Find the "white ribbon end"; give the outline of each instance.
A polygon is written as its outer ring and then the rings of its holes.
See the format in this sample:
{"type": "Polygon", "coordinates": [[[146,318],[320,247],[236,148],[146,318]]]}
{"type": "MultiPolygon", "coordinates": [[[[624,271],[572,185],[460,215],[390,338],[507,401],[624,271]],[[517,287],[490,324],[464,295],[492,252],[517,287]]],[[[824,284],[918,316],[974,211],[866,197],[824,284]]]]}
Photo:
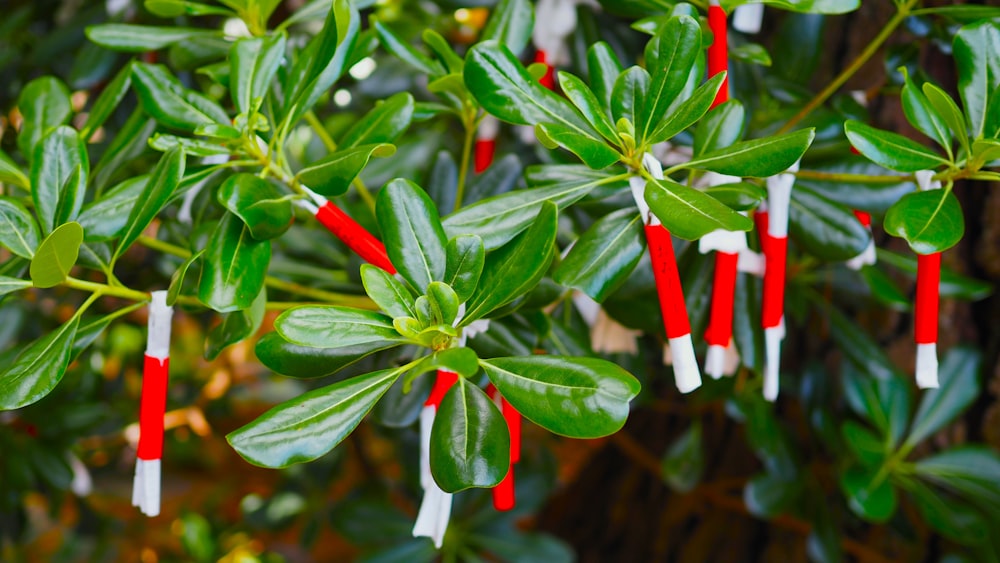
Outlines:
{"type": "Polygon", "coordinates": [[[669,339],[669,343],[676,383],[678,390],[682,393],[689,393],[700,387],[702,383],[699,369],[690,334],[669,339]]]}
{"type": "Polygon", "coordinates": [[[748,249],[739,252],[737,264],[737,271],[761,277],[763,277],[766,263],[763,254],[748,249]]]}
{"type": "Polygon", "coordinates": [[[863,252],[846,262],[847,267],[854,270],[859,270],[866,265],[874,265],[877,261],[877,256],[874,241],[869,241],[868,245],[863,252]]]}
{"type": "Polygon", "coordinates": [[[432,486],[436,485],[432,477],[430,470],[429,452],[431,432],[436,413],[436,407],[429,405],[423,407],[420,413],[419,421],[420,437],[420,477],[421,487],[426,490],[432,486]]]}
{"type": "Polygon", "coordinates": [[[779,380],[780,362],[781,342],[784,336],[784,328],[780,326],[765,329],[765,367],[763,391],[763,395],[766,400],[770,402],[775,401],[779,393],[779,380]]]}
{"type": "Polygon", "coordinates": [[[171,334],[172,307],[166,304],[167,291],[160,291],[151,292],[151,301],[149,305],[148,322],[148,335],[146,355],[162,360],[169,357],[170,338],[171,334]]]}
{"type": "Polygon", "coordinates": [[[731,231],[719,229],[711,232],[703,236],[699,241],[699,253],[706,254],[712,251],[717,251],[729,254],[738,254],[743,251],[748,249],[746,233],[742,231],[731,231]]]}
{"type": "Polygon", "coordinates": [[[726,354],[726,347],[715,345],[710,345],[707,350],[705,364],[705,372],[714,379],[720,379],[725,374],[726,354]]]}
{"type": "Polygon", "coordinates": [[[476,140],[485,141],[495,140],[499,134],[500,124],[499,120],[493,116],[488,114],[483,117],[476,132],[476,140]]]}
{"type": "Polygon", "coordinates": [[[925,191],[942,188],[942,183],[938,180],[936,181],[932,180],[935,173],[933,170],[924,170],[913,173],[920,191],[925,191]]]}
{"type": "Polygon", "coordinates": [[[443,491],[435,484],[425,490],[424,495],[412,533],[413,537],[428,537],[432,539],[436,548],[441,549],[446,531],[452,506],[452,494],[443,491]]]}
{"type": "Polygon", "coordinates": [[[917,344],[916,369],[915,371],[917,386],[922,389],[935,389],[939,387],[938,368],[938,363],[936,343],[917,344]]]}
{"type": "Polygon", "coordinates": [[[764,4],[744,4],[737,7],[733,14],[733,19],[731,24],[734,30],[747,34],[757,34],[761,30],[764,12],[764,4]]]}
{"type": "Polygon", "coordinates": [[[599,313],[601,309],[600,304],[584,293],[580,291],[573,291],[571,299],[583,319],[588,326],[593,327],[597,321],[599,313]]]}
{"type": "Polygon", "coordinates": [[[92,492],[93,488],[93,484],[91,476],[88,470],[81,460],[72,453],[68,453],[67,458],[72,471],[73,476],[70,487],[73,493],[80,497],[89,496],[92,492]]]}
{"type": "Polygon", "coordinates": [[[629,329],[614,320],[603,309],[599,309],[595,322],[591,328],[591,346],[594,351],[600,353],[621,353],[636,354],[638,350],[636,340],[639,335],[639,331],[629,329]]]}
{"type": "Polygon", "coordinates": [[[132,504],[139,507],[141,512],[147,516],[158,516],[160,512],[161,460],[147,460],[137,459],[133,485],[132,504]]]}

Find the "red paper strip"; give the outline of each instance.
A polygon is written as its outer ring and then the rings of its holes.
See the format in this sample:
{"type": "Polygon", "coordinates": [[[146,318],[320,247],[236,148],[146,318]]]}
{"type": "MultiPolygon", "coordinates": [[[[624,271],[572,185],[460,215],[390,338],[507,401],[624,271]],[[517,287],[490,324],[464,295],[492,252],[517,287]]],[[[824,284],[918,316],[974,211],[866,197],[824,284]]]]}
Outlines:
{"type": "Polygon", "coordinates": [[[690,334],[691,330],[681,283],[669,231],[661,225],[646,225],[645,230],[666,334],[668,339],[678,338],[690,334]]]}
{"type": "Polygon", "coordinates": [[[539,83],[550,90],[555,90],[554,68],[548,63],[548,57],[544,50],[537,50],[535,54],[534,62],[544,64],[546,65],[546,73],[539,79],[539,83]]]}
{"type": "Polygon", "coordinates": [[[939,302],[939,294],[941,259],[941,253],[918,255],[915,313],[915,343],[920,344],[927,344],[936,343],[938,338],[939,302]]]}
{"type": "MultiPolygon", "coordinates": [[[[713,36],[713,43],[708,49],[708,73],[709,77],[728,70],[728,49],[727,26],[727,16],[723,8],[717,5],[710,5],[708,9],[708,24],[713,36]]],[[[711,107],[724,103],[729,100],[729,80],[727,76],[724,80],[711,107]]]]}
{"type": "Polygon", "coordinates": [[[389,259],[383,244],[331,201],[321,206],[316,214],[316,219],[364,260],[392,274],[397,273],[389,259]]]}
{"type": "Polygon", "coordinates": [[[870,227],[872,222],[870,213],[865,212],[860,210],[854,210],[854,214],[862,225],[866,227],[870,227]]]}
{"type": "Polygon", "coordinates": [[[511,463],[508,473],[500,483],[492,489],[492,496],[494,508],[498,511],[507,511],[512,510],[515,506],[515,494],[514,467],[511,463]]]}
{"type": "Polygon", "coordinates": [[[495,153],[496,143],[495,139],[483,139],[475,141],[474,150],[474,171],[478,174],[486,170],[493,162],[495,153]]]}
{"type": "Polygon", "coordinates": [[[505,399],[501,397],[502,413],[505,419],[510,433],[511,443],[511,464],[519,462],[521,450],[521,441],[522,415],[505,399]]]}
{"type": "Polygon", "coordinates": [[[162,458],[164,433],[164,419],[168,384],[169,364],[169,358],[161,359],[146,355],[144,361],[140,411],[140,432],[137,457],[142,460],[157,460],[162,458]]]}
{"type": "Polygon", "coordinates": [[[438,407],[446,394],[450,389],[458,380],[458,374],[445,370],[438,370],[436,380],[429,396],[424,405],[438,407]]]}
{"type": "Polygon", "coordinates": [[[715,252],[715,270],[712,295],[710,320],[705,335],[706,342],[710,345],[720,346],[724,347],[728,346],[732,336],[734,295],[737,274],[738,254],[715,252]]]}
{"type": "Polygon", "coordinates": [[[784,311],[784,300],[787,252],[787,238],[776,238],[768,236],[769,241],[765,246],[765,254],[766,262],[764,280],[764,289],[762,309],[762,326],[766,329],[780,326],[784,311]]]}

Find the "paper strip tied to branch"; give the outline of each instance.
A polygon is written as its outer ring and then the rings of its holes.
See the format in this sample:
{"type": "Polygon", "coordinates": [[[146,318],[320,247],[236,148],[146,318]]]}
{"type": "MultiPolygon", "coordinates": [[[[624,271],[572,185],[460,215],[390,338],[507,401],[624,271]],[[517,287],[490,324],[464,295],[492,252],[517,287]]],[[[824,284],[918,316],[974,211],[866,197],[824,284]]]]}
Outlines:
{"type": "Polygon", "coordinates": [[[166,305],[167,291],[153,291],[149,307],[147,345],[144,362],[140,410],[138,451],[133,485],[132,504],[140,508],[141,512],[148,516],[156,516],[160,514],[161,486],[161,462],[163,451],[164,425],[169,369],[169,353],[171,333],[172,308],[166,305]]]}
{"type": "Polygon", "coordinates": [[[322,196],[302,186],[312,201],[296,200],[297,204],[310,213],[330,232],[364,260],[392,274],[397,273],[389,260],[383,244],[373,235],[365,229],[336,205],[322,196]]]}
{"type": "MultiPolygon", "coordinates": [[[[941,257],[940,251],[929,254],[918,254],[915,312],[915,325],[916,363],[915,376],[918,387],[925,389],[939,387],[937,348],[939,316],[941,257]]],[[[915,173],[918,188],[923,191],[942,188],[941,183],[933,180],[933,171],[926,170],[915,173]]]]}

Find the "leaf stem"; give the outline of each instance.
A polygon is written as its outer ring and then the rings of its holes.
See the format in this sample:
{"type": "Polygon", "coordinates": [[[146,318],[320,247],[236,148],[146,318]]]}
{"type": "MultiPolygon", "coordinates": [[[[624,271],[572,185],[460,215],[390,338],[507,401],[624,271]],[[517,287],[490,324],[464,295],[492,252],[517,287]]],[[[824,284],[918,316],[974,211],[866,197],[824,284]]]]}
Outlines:
{"type": "Polygon", "coordinates": [[[834,94],[866,63],[873,57],[901,23],[910,15],[910,10],[919,0],[908,0],[904,3],[899,5],[898,11],[879,33],[857,57],[823,90],[813,98],[797,113],[776,132],[776,134],[787,133],[819,107],[834,94]]]}
{"type": "Polygon", "coordinates": [[[470,120],[465,118],[465,138],[464,138],[456,195],[454,207],[454,211],[458,211],[461,208],[464,197],[471,154],[475,136],[478,120],[474,118],[470,120]]]}
{"type": "Polygon", "coordinates": [[[150,294],[120,286],[115,286],[69,277],[62,284],[63,286],[90,292],[99,297],[103,295],[112,296],[142,302],[149,301],[150,294]]]}
{"type": "Polygon", "coordinates": [[[337,144],[331,137],[323,124],[312,110],[305,113],[305,118],[321,141],[329,153],[337,151],[337,144]]]}
{"type": "Polygon", "coordinates": [[[794,173],[796,178],[847,183],[886,184],[894,184],[902,182],[910,182],[914,181],[913,175],[873,175],[846,173],[840,173],[809,170],[800,170],[794,173]]]}

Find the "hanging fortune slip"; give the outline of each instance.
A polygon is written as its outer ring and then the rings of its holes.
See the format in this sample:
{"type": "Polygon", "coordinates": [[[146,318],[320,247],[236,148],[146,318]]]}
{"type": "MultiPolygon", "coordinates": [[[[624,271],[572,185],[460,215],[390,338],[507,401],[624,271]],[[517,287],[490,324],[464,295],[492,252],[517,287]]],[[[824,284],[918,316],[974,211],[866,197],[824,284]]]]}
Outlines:
{"type": "Polygon", "coordinates": [[[140,410],[138,451],[133,485],[132,504],[140,508],[141,512],[148,516],[156,516],[160,514],[161,480],[161,462],[163,450],[164,422],[168,381],[172,310],[166,303],[167,291],[154,291],[149,305],[147,345],[144,362],[140,410]]]}
{"type": "MultiPolygon", "coordinates": [[[[918,254],[915,312],[916,367],[915,374],[917,384],[921,389],[939,388],[937,348],[939,314],[941,253],[935,252],[928,254],[918,254]]],[[[922,191],[941,189],[941,182],[932,180],[934,172],[929,170],[915,172],[918,188],[922,191]]]]}
{"type": "MultiPolygon", "coordinates": [[[[869,237],[869,241],[865,249],[860,253],[846,262],[846,266],[854,270],[859,270],[866,265],[872,265],[876,263],[877,259],[875,244],[873,239],[869,237]]],[[[871,227],[872,221],[869,213],[855,209],[854,213],[861,224],[869,231],[869,235],[871,235],[871,227]]]]}
{"type": "Polygon", "coordinates": [[[296,200],[297,204],[311,214],[332,234],[340,240],[365,261],[382,269],[391,274],[395,275],[396,271],[389,260],[383,244],[373,235],[365,229],[336,205],[322,196],[302,186],[311,201],[296,200]]]}

